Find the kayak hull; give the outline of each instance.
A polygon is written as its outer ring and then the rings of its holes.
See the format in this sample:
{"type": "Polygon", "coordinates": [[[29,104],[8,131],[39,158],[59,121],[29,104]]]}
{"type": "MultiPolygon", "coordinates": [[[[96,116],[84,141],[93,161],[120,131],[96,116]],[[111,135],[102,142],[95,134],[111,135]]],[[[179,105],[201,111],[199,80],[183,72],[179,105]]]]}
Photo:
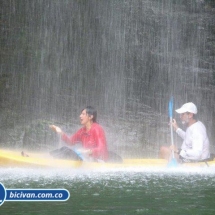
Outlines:
{"type": "MultiPolygon", "coordinates": [[[[76,168],[97,169],[112,168],[110,169],[119,168],[139,168],[144,167],[151,168],[155,167],[159,168],[163,168],[167,167],[168,163],[166,160],[162,159],[124,159],[122,163],[112,163],[92,162],[78,161],[59,159],[55,159],[51,157],[48,153],[29,153],[28,155],[22,156],[20,151],[15,151],[0,149],[0,167],[33,167],[42,168],[42,167],[49,168],[71,168],[75,169],[76,168]]],[[[186,163],[179,166],[187,167],[215,167],[215,160],[204,163],[206,162],[190,163],[186,163]]]]}

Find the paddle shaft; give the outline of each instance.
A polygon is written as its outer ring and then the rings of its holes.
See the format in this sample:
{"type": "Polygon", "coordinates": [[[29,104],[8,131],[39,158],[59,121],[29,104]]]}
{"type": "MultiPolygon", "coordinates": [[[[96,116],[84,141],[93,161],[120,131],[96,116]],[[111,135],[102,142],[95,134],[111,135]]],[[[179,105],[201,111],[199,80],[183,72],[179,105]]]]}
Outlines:
{"type": "MultiPolygon", "coordinates": [[[[173,130],[172,121],[173,120],[171,116],[170,118],[170,124],[171,138],[171,145],[174,146],[173,134],[173,130]]],[[[174,149],[172,149],[172,158],[174,158],[174,149]]]]}
{"type": "Polygon", "coordinates": [[[173,116],[172,118],[173,114],[173,98],[172,96],[169,102],[169,110],[170,124],[171,138],[171,144],[173,149],[172,150],[172,158],[174,158],[174,147],[173,132],[173,124],[172,126],[173,116]]]}

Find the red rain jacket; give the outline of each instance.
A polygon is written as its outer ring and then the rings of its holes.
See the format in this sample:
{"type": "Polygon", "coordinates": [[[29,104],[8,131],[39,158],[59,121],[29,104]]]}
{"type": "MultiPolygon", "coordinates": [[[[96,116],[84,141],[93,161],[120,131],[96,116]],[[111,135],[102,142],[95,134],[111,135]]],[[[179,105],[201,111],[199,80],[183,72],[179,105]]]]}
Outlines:
{"type": "Polygon", "coordinates": [[[83,127],[77,131],[74,135],[70,136],[70,137],[64,133],[63,135],[62,133],[62,140],[69,144],[70,145],[76,144],[77,142],[81,142],[84,148],[93,150],[92,151],[92,156],[97,159],[100,159],[105,161],[108,159],[108,155],[106,139],[104,131],[102,127],[97,123],[93,123],[89,131],[88,130],[87,132],[85,127],[83,127]]]}

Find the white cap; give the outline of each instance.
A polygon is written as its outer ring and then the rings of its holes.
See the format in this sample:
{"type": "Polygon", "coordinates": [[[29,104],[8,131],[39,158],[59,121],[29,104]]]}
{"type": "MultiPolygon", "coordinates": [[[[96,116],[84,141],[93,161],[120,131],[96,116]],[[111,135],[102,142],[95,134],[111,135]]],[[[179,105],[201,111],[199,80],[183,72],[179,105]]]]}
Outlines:
{"type": "Polygon", "coordinates": [[[180,114],[183,113],[187,112],[195,114],[197,114],[197,108],[195,104],[191,102],[187,103],[185,103],[182,107],[176,110],[175,111],[180,114]]]}

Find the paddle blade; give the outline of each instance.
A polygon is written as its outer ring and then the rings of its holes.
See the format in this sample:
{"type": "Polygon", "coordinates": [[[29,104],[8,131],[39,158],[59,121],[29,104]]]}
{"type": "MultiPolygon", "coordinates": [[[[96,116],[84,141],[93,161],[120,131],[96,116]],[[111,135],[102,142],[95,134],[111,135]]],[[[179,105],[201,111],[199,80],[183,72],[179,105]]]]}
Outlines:
{"type": "Polygon", "coordinates": [[[172,168],[173,167],[177,167],[178,165],[178,163],[176,159],[174,158],[172,158],[167,165],[167,167],[172,168]]]}
{"type": "Polygon", "coordinates": [[[169,113],[169,117],[172,118],[173,114],[173,98],[172,96],[169,102],[169,108],[168,106],[169,113]]]}

